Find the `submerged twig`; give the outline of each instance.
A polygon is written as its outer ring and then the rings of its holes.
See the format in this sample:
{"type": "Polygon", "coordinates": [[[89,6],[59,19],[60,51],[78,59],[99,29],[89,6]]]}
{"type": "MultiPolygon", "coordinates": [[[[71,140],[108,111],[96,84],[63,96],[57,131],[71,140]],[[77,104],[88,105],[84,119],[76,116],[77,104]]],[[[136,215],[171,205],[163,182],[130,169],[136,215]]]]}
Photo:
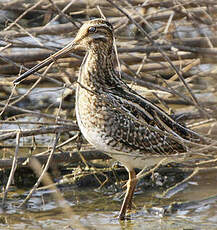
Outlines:
{"type": "Polygon", "coordinates": [[[199,172],[200,170],[199,168],[195,168],[191,174],[186,178],[180,182],[176,184],[168,189],[163,193],[163,197],[167,197],[171,191],[178,187],[179,186],[183,184],[189,180],[199,172]]]}

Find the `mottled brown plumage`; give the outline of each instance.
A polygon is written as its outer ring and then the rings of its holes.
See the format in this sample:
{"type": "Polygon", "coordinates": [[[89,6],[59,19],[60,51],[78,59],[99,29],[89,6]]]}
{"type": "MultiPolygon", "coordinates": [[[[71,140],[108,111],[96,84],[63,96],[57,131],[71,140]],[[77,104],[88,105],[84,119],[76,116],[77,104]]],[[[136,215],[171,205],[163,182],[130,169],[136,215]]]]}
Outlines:
{"type": "Polygon", "coordinates": [[[115,72],[113,62],[114,57],[113,44],[113,27],[108,21],[101,19],[95,19],[84,24],[79,31],[73,42],[32,69],[21,76],[18,80],[22,79],[58,58],[64,55],[74,49],[83,49],[87,52],[81,66],[76,94],[76,113],[78,124],[84,137],[94,146],[98,149],[103,151],[123,163],[129,173],[129,179],[127,192],[120,213],[120,218],[124,219],[127,209],[131,208],[132,197],[136,184],[137,179],[133,168],[143,168],[154,164],[158,162],[164,157],[173,158],[186,151],[186,147],[185,143],[189,141],[199,143],[203,141],[200,136],[177,122],[161,109],[143,97],[127,86],[115,72]]]}

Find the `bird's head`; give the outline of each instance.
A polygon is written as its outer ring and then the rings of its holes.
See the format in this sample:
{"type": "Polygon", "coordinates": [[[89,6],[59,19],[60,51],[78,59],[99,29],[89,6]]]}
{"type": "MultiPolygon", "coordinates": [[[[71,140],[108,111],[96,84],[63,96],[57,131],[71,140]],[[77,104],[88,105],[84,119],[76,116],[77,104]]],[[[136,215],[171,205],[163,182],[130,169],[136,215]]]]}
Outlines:
{"type": "Polygon", "coordinates": [[[80,48],[86,50],[92,49],[91,50],[105,51],[105,49],[111,49],[113,44],[113,26],[107,21],[103,19],[94,19],[92,20],[87,22],[83,24],[72,43],[75,49],[80,48]]]}
{"type": "Polygon", "coordinates": [[[44,67],[50,64],[59,58],[65,56],[69,53],[73,51],[73,50],[82,49],[86,51],[101,52],[107,54],[112,52],[113,40],[113,26],[107,21],[103,19],[94,19],[87,22],[82,25],[73,41],[66,46],[43,61],[26,72],[17,78],[13,83],[16,84],[20,83],[21,81],[30,75],[44,67]]]}

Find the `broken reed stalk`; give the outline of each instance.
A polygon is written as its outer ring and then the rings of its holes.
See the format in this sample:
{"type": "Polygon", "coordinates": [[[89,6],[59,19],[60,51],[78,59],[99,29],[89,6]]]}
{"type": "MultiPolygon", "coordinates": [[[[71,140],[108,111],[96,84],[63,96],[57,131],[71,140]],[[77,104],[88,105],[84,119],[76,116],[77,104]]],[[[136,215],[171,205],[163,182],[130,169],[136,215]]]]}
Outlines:
{"type": "MultiPolygon", "coordinates": [[[[45,166],[42,171],[42,167],[38,168],[39,167],[34,167],[34,163],[31,162],[31,159],[29,163],[31,168],[35,171],[36,175],[40,176],[39,177],[37,181],[25,199],[20,205],[19,207],[21,207],[26,204],[29,199],[30,199],[32,195],[36,190],[39,185],[43,179],[44,176],[48,169],[53,156],[55,150],[57,145],[60,134],[59,131],[55,136],[55,137],[52,149],[50,152],[50,153],[45,166]]],[[[34,160],[33,162],[35,162],[34,160]]]]}
{"type": "MultiPolygon", "coordinates": [[[[74,150],[70,151],[63,151],[55,153],[52,158],[52,164],[56,165],[60,164],[64,164],[71,163],[71,164],[76,163],[78,164],[82,161],[78,152],[74,150]]],[[[100,160],[98,159],[104,160],[111,159],[111,158],[101,152],[94,149],[91,149],[87,150],[83,150],[80,152],[87,161],[96,160],[100,160]]],[[[49,156],[50,155],[44,152],[40,153],[33,156],[34,157],[42,164],[46,163],[49,156]]],[[[17,160],[17,165],[19,168],[24,167],[28,167],[28,165],[29,157],[19,157],[17,160]]],[[[7,169],[12,167],[12,163],[13,161],[9,159],[4,159],[0,160],[0,169],[7,169]]]]}
{"type": "Polygon", "coordinates": [[[18,155],[20,140],[20,132],[18,131],[16,135],[16,146],[12,164],[10,173],[6,187],[3,193],[2,204],[3,209],[5,206],[5,204],[7,196],[8,191],[11,184],[14,178],[14,174],[16,170],[17,166],[18,155]]]}
{"type": "MultiPolygon", "coordinates": [[[[78,131],[78,129],[77,125],[73,125],[67,125],[51,127],[44,127],[38,128],[27,130],[22,131],[21,134],[22,137],[32,136],[45,134],[54,133],[63,132],[74,131],[78,131]]],[[[5,134],[1,134],[0,137],[0,141],[6,140],[8,139],[12,139],[16,137],[16,134],[17,130],[14,130],[14,132],[7,133],[5,134]]]]}

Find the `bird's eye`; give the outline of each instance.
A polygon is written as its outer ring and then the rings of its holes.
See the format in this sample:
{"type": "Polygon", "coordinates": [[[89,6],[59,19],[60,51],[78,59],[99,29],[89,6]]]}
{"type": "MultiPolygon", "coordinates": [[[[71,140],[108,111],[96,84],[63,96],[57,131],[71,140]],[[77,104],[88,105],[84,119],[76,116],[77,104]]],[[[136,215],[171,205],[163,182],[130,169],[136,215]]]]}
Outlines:
{"type": "Polygon", "coordinates": [[[96,32],[96,27],[89,27],[88,32],[92,33],[96,32]]]}

